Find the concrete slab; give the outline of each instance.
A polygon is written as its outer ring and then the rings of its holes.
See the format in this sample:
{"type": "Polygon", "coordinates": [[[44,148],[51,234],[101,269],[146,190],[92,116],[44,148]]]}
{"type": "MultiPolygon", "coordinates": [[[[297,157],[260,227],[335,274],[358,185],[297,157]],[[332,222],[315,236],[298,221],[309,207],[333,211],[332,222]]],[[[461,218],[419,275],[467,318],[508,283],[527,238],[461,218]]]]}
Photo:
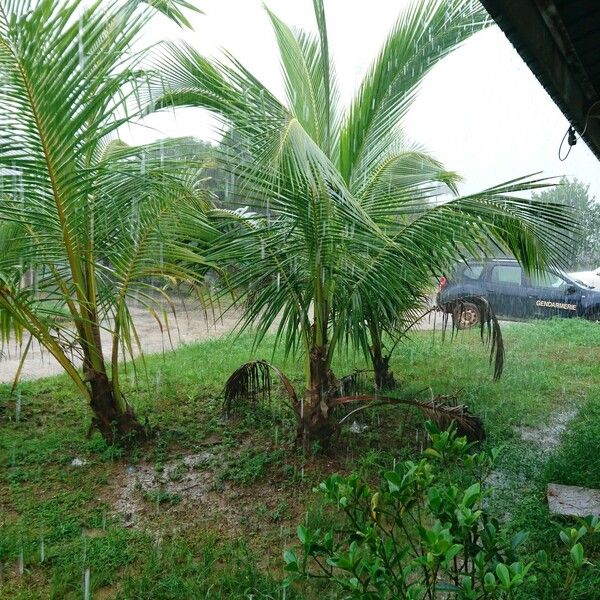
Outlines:
{"type": "Polygon", "coordinates": [[[587,488],[549,483],[547,489],[547,495],[548,505],[551,513],[559,515],[568,516],[586,517],[591,515],[600,517],[600,490],[587,488]]]}

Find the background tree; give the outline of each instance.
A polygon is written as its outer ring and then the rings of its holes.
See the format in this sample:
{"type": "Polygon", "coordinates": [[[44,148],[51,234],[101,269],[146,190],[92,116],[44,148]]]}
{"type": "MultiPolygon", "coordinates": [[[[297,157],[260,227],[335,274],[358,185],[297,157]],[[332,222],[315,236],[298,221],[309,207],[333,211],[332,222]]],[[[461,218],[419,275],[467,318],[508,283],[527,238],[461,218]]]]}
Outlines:
{"type": "Polygon", "coordinates": [[[154,149],[148,151],[148,156],[153,158],[172,159],[179,159],[187,163],[191,171],[196,173],[197,180],[203,192],[208,192],[216,206],[232,208],[232,200],[235,196],[235,187],[231,173],[226,171],[221,156],[225,151],[225,139],[217,147],[210,142],[196,138],[191,137],[178,139],[166,139],[156,145],[154,149]]]}
{"type": "Polygon", "coordinates": [[[0,71],[2,98],[0,117],[0,234],[4,251],[0,256],[0,328],[5,343],[11,335],[20,340],[26,331],[30,337],[23,351],[24,360],[32,340],[37,340],[62,366],[94,411],[94,423],[105,438],[112,441],[145,435],[123,394],[119,379],[119,356],[132,351],[138,340],[126,301],[133,295],[159,318],[160,298],[168,298],[162,282],[186,282],[193,286],[200,282],[195,266],[203,261],[185,240],[209,240],[214,233],[203,218],[208,203],[198,192],[196,174],[182,161],[168,158],[169,142],[133,149],[116,139],[117,129],[140,114],[134,99],[147,87],[148,75],[139,66],[147,52],[131,53],[132,45],[158,9],[185,24],[177,1],[150,2],[154,9],[138,1],[86,4],[79,0],[31,2],[27,0],[0,0],[0,71]],[[108,333],[108,361],[104,353],[102,331],[108,333]],[[22,277],[27,270],[36,277],[22,277]]]}
{"type": "Polygon", "coordinates": [[[569,255],[569,267],[574,270],[579,269],[593,269],[600,266],[600,204],[594,196],[590,196],[589,186],[575,178],[570,179],[562,177],[558,186],[541,192],[533,197],[540,200],[560,203],[572,207],[575,215],[580,224],[580,228],[573,235],[572,249],[569,255]]]}

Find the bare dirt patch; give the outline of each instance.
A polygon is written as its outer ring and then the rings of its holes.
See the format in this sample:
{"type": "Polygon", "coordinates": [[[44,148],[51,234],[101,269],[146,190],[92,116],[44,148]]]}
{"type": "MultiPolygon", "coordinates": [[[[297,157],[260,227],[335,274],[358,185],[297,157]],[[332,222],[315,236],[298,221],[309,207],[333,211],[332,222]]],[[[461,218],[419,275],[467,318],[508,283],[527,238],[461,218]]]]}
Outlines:
{"type": "Polygon", "coordinates": [[[185,510],[187,505],[201,503],[213,485],[213,477],[211,471],[207,469],[214,455],[208,451],[203,451],[195,454],[190,454],[179,460],[173,460],[158,467],[145,463],[123,466],[122,471],[116,478],[111,496],[115,499],[113,505],[116,513],[122,520],[124,526],[128,527],[143,524],[164,511],[164,505],[181,505],[185,510]]]}
{"type": "MultiPolygon", "coordinates": [[[[111,513],[122,525],[148,532],[159,541],[163,536],[205,527],[225,538],[244,532],[256,547],[269,545],[272,540],[292,538],[295,526],[305,518],[306,502],[316,479],[321,480],[323,470],[330,472],[338,469],[325,461],[314,461],[306,465],[306,481],[302,482],[276,470],[267,471],[258,481],[248,484],[221,479],[222,463],[221,448],[213,446],[207,449],[200,448],[189,454],[184,454],[155,466],[146,460],[134,465],[118,464],[109,485],[102,494],[104,501],[112,508],[111,513]]],[[[298,476],[305,471],[298,467],[298,476]]]]}
{"type": "Polygon", "coordinates": [[[93,596],[94,600],[111,600],[117,597],[118,589],[114,586],[105,586],[94,591],[93,596]]]}

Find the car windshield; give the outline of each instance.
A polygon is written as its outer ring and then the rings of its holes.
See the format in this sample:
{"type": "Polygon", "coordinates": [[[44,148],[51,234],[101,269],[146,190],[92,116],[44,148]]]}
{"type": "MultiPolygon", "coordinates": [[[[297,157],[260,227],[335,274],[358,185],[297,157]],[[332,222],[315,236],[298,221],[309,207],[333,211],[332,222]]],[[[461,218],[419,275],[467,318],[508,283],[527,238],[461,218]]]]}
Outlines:
{"type": "Polygon", "coordinates": [[[563,271],[551,269],[553,270],[544,271],[530,276],[531,283],[536,286],[557,289],[562,288],[569,284],[575,285],[587,289],[595,289],[595,286],[583,280],[579,277],[576,277],[577,273],[567,273],[563,271]]]}
{"type": "Polygon", "coordinates": [[[593,285],[585,282],[579,279],[574,278],[572,281],[579,285],[588,289],[596,289],[596,286],[593,285]]]}
{"type": "Polygon", "coordinates": [[[565,273],[561,273],[561,276],[569,282],[578,285],[587,289],[595,289],[595,286],[581,280],[565,273]]]}

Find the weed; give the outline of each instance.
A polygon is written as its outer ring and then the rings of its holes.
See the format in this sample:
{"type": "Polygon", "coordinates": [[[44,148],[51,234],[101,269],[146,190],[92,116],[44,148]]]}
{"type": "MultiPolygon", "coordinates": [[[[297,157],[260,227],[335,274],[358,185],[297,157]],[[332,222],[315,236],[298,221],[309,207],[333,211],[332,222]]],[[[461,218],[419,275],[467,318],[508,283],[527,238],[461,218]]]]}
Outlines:
{"type": "Polygon", "coordinates": [[[170,504],[172,505],[180,503],[182,499],[181,495],[164,490],[149,490],[144,493],[145,500],[154,504],[170,504]]]}
{"type": "Polygon", "coordinates": [[[264,476],[268,467],[282,466],[285,453],[284,449],[279,449],[256,452],[252,450],[244,450],[235,458],[225,463],[216,476],[216,485],[222,485],[225,480],[243,485],[251,485],[264,476]]]}

